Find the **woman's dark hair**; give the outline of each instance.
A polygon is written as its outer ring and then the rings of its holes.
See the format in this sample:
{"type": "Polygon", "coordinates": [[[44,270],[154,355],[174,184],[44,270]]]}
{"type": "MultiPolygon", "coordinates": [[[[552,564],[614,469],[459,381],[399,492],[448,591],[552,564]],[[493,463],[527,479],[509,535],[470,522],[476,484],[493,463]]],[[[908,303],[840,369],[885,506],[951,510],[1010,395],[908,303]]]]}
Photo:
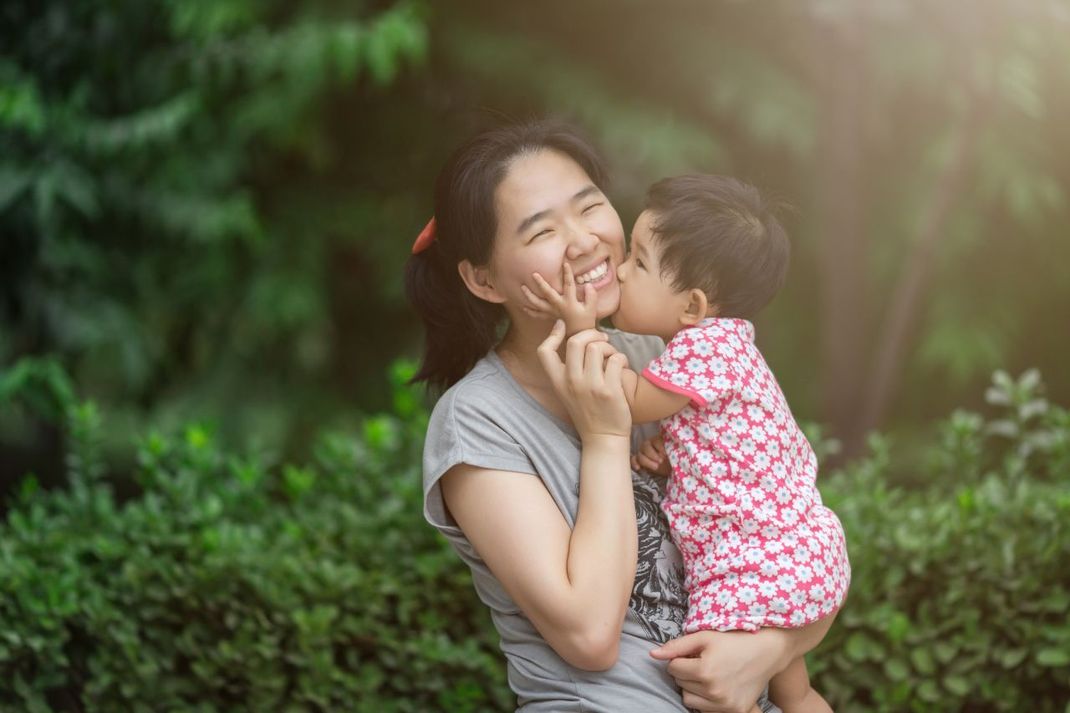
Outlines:
{"type": "Polygon", "coordinates": [[[606,173],[596,151],[574,128],[558,121],[543,119],[501,126],[479,133],[456,150],[438,175],[434,193],[435,241],[425,250],[410,257],[405,266],[405,291],[424,324],[426,339],[423,361],[412,381],[422,381],[444,390],[462,378],[496,343],[499,325],[506,314],[502,306],[481,300],[468,291],[458,272],[458,264],[466,259],[478,267],[490,262],[497,228],[495,193],[514,158],[552,149],[572,158],[601,190],[605,187],[606,173]]]}
{"type": "Polygon", "coordinates": [[[786,233],[774,214],[777,208],[762,196],[756,188],[735,178],[713,175],[686,175],[660,180],[649,189],[645,207],[654,214],[652,232],[661,252],[660,265],[663,276],[670,276],[675,290],[701,289],[719,309],[718,316],[751,319],[771,300],[784,284],[790,255],[790,247],[786,233]]]}

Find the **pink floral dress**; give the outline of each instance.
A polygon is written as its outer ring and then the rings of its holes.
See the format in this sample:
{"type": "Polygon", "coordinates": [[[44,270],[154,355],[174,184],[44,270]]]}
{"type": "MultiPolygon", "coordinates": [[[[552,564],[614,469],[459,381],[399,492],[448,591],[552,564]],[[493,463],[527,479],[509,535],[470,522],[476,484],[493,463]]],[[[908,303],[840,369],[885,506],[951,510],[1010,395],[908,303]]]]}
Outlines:
{"type": "Polygon", "coordinates": [[[662,354],[644,370],[643,376],[662,388],[691,397],[684,409],[662,421],[662,436],[672,469],[662,506],[684,560],[689,603],[685,631],[714,630],[757,630],[762,627],[800,627],[826,617],[842,605],[851,579],[843,529],[836,515],[823,504],[815,484],[817,465],[815,454],[792,415],[778,383],[754,343],[754,326],[747,320],[712,318],[677,333],[662,354]]]}

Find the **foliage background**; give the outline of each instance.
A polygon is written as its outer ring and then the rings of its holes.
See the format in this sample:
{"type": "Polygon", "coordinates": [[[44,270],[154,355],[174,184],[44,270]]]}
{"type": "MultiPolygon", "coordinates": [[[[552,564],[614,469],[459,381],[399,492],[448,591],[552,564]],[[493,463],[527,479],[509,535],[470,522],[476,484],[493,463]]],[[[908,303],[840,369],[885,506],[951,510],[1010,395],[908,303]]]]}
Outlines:
{"type": "MultiPolygon", "coordinates": [[[[325,432],[364,440],[370,415],[400,408],[386,373],[396,357],[419,355],[419,327],[402,298],[399,276],[412,239],[428,218],[434,175],[452,148],[473,130],[503,117],[552,113],[578,122],[602,148],[612,167],[614,202],[627,226],[652,180],[680,171],[732,172],[786,199],[794,252],[788,286],[758,322],[759,340],[800,420],[820,423],[829,461],[859,456],[879,427],[895,446],[876,482],[926,502],[933,488],[974,488],[971,472],[1031,482],[1035,467],[977,465],[978,449],[953,433],[988,428],[965,414],[937,427],[957,406],[981,412],[991,372],[1039,367],[1053,402],[1070,404],[1070,283],[1062,266],[1070,260],[1070,4],[1064,0],[796,0],[746,1],[550,0],[542,3],[279,0],[9,0],[0,10],[0,492],[13,513],[27,472],[46,488],[75,486],[68,457],[79,452],[75,414],[106,413],[87,458],[121,504],[155,491],[142,439],[208,439],[219,452],[278,478],[304,482],[300,463],[314,463],[325,432]]],[[[1030,551],[1037,567],[1049,566],[1061,553],[1055,545],[1030,551]]],[[[1055,460],[1041,481],[1065,484],[1065,460],[1055,460]]],[[[992,514],[975,536],[994,537],[1005,523],[992,514]]],[[[880,639],[880,649],[911,657],[903,641],[880,639]]],[[[968,561],[949,576],[961,582],[977,575],[968,561]]],[[[896,664],[871,674],[886,682],[902,669],[896,664]]],[[[916,556],[918,545],[873,557],[916,556]]],[[[945,514],[920,516],[919,524],[944,522],[945,514]]],[[[266,490],[267,503],[292,486],[266,490]]],[[[854,638],[853,656],[872,650],[854,638]]],[[[1034,582],[1065,591],[1064,580],[1034,582]]]]}

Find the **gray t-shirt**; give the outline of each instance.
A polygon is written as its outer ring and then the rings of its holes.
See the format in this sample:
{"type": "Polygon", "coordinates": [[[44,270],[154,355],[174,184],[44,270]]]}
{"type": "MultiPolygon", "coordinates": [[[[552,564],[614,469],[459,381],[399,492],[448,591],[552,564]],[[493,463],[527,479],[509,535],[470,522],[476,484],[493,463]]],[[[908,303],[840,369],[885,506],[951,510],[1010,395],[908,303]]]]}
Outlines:
{"type": "MultiPolygon", "coordinates": [[[[507,660],[509,683],[523,711],[683,712],[681,695],[664,664],[651,658],[648,652],[658,644],[680,635],[687,602],[680,556],[670,538],[665,518],[659,507],[661,493],[658,482],[646,473],[632,473],[639,542],[636,580],[623,627],[617,663],[608,671],[592,672],[572,667],[557,655],[513,601],[471,545],[446,509],[438,480],[458,463],[515,473],[515,477],[539,476],[571,528],[578,508],[581,439],[571,425],[548,412],[516,382],[493,350],[437,401],[429,423],[423,459],[426,519],[448,539],[471,570],[478,597],[489,607],[507,660]]],[[[640,370],[663,348],[661,340],[609,330],[611,342],[628,356],[631,369],[640,370]]],[[[643,439],[656,433],[656,423],[633,429],[633,451],[643,439]]]]}

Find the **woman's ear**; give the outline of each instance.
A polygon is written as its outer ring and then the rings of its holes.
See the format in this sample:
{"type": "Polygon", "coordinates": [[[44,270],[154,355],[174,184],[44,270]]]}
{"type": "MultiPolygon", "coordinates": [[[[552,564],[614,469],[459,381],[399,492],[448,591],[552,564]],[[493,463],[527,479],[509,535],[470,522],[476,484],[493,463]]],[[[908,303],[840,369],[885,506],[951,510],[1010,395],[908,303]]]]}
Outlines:
{"type": "Polygon", "coordinates": [[[480,299],[491,303],[500,304],[506,302],[506,297],[497,291],[492,282],[489,269],[485,266],[479,267],[473,266],[469,260],[462,260],[458,265],[458,271],[461,278],[470,292],[480,299]]]}
{"type": "MultiPolygon", "coordinates": [[[[712,315],[707,313],[711,307],[707,296],[701,289],[693,288],[688,291],[686,306],[680,316],[680,322],[685,326],[693,326],[712,315]]],[[[716,313],[716,305],[712,307],[714,316],[716,313]]]]}

